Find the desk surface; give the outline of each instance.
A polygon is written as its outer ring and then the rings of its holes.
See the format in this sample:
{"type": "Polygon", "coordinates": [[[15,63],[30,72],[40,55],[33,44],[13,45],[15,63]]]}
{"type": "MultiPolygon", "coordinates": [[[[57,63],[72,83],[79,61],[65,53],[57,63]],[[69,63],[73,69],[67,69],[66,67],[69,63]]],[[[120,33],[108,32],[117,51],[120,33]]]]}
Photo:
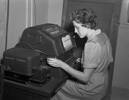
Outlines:
{"type": "MultiPolygon", "coordinates": [[[[37,96],[38,97],[41,97],[41,99],[39,98],[38,100],[50,100],[48,99],[42,99],[42,97],[51,98],[62,86],[69,77],[69,76],[65,71],[60,68],[54,68],[54,66],[51,70],[51,75],[50,79],[46,82],[42,84],[37,84],[30,82],[21,83],[16,81],[10,80],[5,78],[4,81],[4,100],[9,100],[7,99],[13,98],[15,100],[19,99],[20,100],[37,100],[37,96]],[[28,95],[31,95],[35,97],[35,99],[30,96],[26,97],[28,95]],[[27,95],[23,95],[26,94],[27,94],[27,95]],[[15,90],[15,94],[14,92],[15,90]],[[8,94],[8,98],[7,96],[8,94]]],[[[77,66],[79,65],[75,63],[71,63],[70,61],[70,65],[75,67],[76,69],[76,65],[77,66]]]]}
{"type": "Polygon", "coordinates": [[[21,83],[14,81],[6,79],[4,79],[5,86],[6,85],[7,85],[11,87],[13,87],[24,90],[26,91],[35,93],[43,96],[47,96],[50,97],[54,95],[61,87],[65,82],[66,81],[68,77],[67,75],[63,70],[59,69],[53,69],[53,76],[51,76],[50,80],[49,80],[45,83],[44,84],[40,84],[30,83],[28,82],[24,84],[25,83],[21,83]],[[58,73],[59,74],[54,74],[54,73],[58,73]]]}

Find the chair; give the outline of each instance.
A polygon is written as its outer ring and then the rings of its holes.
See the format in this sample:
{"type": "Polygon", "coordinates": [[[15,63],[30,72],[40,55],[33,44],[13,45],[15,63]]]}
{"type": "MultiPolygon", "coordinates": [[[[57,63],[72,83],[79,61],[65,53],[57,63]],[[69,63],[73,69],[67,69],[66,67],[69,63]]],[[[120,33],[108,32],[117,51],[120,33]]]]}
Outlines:
{"type": "Polygon", "coordinates": [[[111,100],[112,86],[112,82],[113,74],[113,70],[112,63],[110,63],[108,67],[108,86],[106,92],[106,94],[104,96],[101,100],[111,100]]]}

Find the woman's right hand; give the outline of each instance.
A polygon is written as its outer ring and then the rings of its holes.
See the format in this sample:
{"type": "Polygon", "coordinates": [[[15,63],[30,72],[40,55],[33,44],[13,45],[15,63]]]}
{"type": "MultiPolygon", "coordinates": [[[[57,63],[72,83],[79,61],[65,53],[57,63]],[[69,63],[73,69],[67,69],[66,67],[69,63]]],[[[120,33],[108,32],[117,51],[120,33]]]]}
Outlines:
{"type": "Polygon", "coordinates": [[[47,58],[47,60],[48,64],[54,67],[59,67],[63,69],[66,65],[67,67],[67,64],[59,59],[55,58],[47,58]]]}

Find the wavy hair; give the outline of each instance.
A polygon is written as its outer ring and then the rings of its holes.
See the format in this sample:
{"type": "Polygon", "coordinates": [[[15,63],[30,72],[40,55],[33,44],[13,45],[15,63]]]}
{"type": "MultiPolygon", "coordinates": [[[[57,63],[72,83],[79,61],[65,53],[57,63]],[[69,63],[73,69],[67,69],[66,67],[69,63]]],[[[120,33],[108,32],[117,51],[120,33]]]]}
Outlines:
{"type": "Polygon", "coordinates": [[[96,19],[97,17],[92,9],[88,9],[82,8],[84,9],[79,9],[75,10],[72,14],[72,21],[77,21],[75,22],[80,23],[84,26],[87,27],[87,26],[91,28],[91,29],[95,29],[97,25],[96,19]]]}

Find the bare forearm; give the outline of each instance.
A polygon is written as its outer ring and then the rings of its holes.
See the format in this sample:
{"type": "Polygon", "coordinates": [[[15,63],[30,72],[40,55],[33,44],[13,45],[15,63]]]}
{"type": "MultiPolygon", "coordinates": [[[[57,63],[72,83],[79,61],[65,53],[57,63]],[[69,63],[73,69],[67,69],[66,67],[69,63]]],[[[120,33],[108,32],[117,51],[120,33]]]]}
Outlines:
{"type": "Polygon", "coordinates": [[[68,65],[65,65],[65,66],[61,68],[64,70],[69,74],[80,81],[85,82],[83,83],[87,83],[88,79],[88,78],[85,73],[77,70],[73,68],[68,65]]]}
{"type": "Polygon", "coordinates": [[[72,76],[80,81],[84,82],[82,83],[87,83],[87,82],[89,79],[91,75],[94,70],[95,69],[88,69],[90,68],[86,69],[86,67],[83,72],[77,70],[71,67],[67,64],[66,63],[61,61],[61,60],[54,58],[49,58],[47,59],[48,63],[48,64],[52,65],[54,67],[59,67],[66,71],[68,73],[72,76]]]}

